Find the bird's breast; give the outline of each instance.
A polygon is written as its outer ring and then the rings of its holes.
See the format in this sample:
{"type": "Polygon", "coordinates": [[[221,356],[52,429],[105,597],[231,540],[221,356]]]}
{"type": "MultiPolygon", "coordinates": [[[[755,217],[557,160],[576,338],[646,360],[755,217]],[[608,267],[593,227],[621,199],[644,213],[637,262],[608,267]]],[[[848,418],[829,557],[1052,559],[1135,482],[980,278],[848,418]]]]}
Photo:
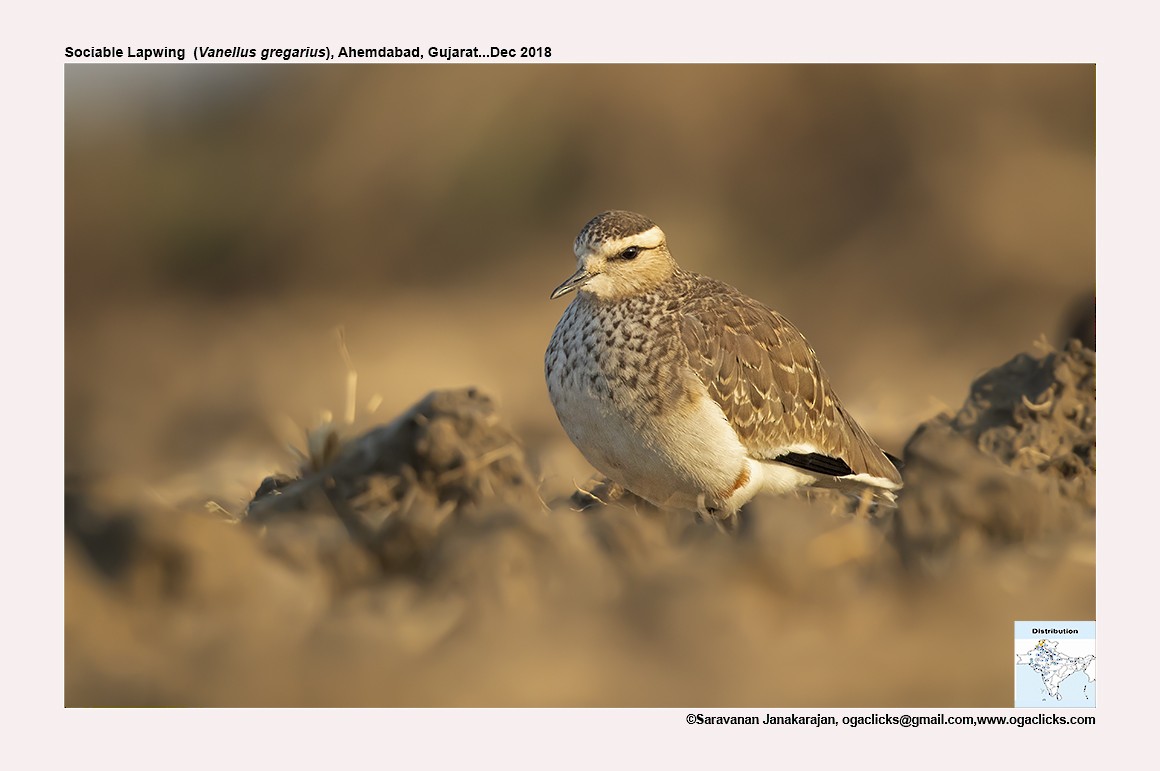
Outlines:
{"type": "Polygon", "coordinates": [[[592,309],[574,300],[558,323],[545,356],[545,374],[552,403],[568,436],[596,468],[638,494],[662,505],[678,492],[684,497],[716,492],[732,485],[745,461],[745,452],[721,411],[683,361],[675,344],[675,330],[667,330],[659,313],[646,320],[616,309],[592,309]]]}

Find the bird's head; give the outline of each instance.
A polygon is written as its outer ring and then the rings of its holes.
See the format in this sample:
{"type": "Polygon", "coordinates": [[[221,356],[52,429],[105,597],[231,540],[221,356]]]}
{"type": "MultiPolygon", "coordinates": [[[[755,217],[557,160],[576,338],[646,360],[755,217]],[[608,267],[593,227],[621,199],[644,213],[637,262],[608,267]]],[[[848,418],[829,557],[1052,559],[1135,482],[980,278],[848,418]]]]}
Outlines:
{"type": "Polygon", "coordinates": [[[576,272],[551,293],[553,300],[576,289],[601,300],[613,301],[650,291],[670,277],[676,269],[676,264],[666,246],[665,234],[657,225],[642,215],[626,211],[609,211],[598,215],[587,223],[576,238],[574,248],[578,266],[576,272]]]}

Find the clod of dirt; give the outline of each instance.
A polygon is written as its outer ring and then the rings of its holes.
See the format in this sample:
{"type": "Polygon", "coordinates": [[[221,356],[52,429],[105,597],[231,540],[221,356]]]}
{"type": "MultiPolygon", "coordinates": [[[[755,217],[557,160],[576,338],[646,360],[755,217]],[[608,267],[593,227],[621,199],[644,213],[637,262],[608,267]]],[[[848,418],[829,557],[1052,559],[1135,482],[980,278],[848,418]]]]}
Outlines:
{"type": "Polygon", "coordinates": [[[1073,529],[1095,513],[1095,353],[1074,339],[1064,351],[1052,351],[1041,357],[1023,354],[977,378],[962,409],[955,415],[943,414],[921,425],[905,446],[906,486],[894,524],[894,539],[904,559],[925,561],[958,548],[970,548],[986,542],[1005,543],[1024,541],[1073,529]]]}
{"type": "MultiPolygon", "coordinates": [[[[476,389],[434,391],[389,423],[375,428],[335,448],[332,459],[316,470],[305,470],[299,478],[278,476],[265,479],[247,509],[247,522],[288,529],[282,522],[290,512],[327,513],[316,525],[322,529],[332,524],[335,513],[353,540],[368,549],[388,572],[414,572],[447,518],[467,516],[482,506],[501,505],[542,508],[520,441],[501,420],[493,400],[476,389]]],[[[270,545],[279,552],[280,532],[268,533],[270,545]]],[[[331,562],[325,555],[314,555],[322,562],[331,562]]],[[[287,543],[302,541],[296,536],[285,539],[287,543]]]]}

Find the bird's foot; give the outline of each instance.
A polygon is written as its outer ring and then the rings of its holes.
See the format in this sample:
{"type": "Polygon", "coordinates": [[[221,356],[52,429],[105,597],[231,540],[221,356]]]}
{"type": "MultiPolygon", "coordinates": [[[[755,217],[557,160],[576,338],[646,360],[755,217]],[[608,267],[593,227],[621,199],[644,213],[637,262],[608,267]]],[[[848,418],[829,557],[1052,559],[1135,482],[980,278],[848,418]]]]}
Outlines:
{"type": "Polygon", "coordinates": [[[738,531],[739,519],[737,512],[731,512],[716,504],[710,505],[705,494],[699,494],[697,500],[697,509],[696,513],[699,521],[713,523],[724,533],[734,534],[738,531]]]}
{"type": "Polygon", "coordinates": [[[593,477],[583,488],[578,488],[571,497],[572,504],[579,510],[586,510],[601,505],[607,505],[625,497],[627,491],[620,485],[610,479],[593,477]]]}

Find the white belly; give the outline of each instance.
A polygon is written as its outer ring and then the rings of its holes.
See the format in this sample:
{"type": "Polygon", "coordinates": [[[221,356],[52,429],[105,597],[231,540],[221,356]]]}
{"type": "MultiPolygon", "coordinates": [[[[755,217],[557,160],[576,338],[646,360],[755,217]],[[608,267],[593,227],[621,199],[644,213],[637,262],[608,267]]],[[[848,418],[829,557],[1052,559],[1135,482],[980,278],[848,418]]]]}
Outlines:
{"type": "MultiPolygon", "coordinates": [[[[641,497],[657,505],[693,510],[737,508],[746,501],[734,502],[738,480],[753,463],[720,409],[708,396],[685,400],[657,414],[646,405],[623,400],[619,406],[590,387],[584,378],[549,378],[549,391],[560,422],[576,446],[596,469],[641,497]]],[[[752,489],[744,499],[751,497],[760,486],[760,470],[745,480],[752,489]]]]}

